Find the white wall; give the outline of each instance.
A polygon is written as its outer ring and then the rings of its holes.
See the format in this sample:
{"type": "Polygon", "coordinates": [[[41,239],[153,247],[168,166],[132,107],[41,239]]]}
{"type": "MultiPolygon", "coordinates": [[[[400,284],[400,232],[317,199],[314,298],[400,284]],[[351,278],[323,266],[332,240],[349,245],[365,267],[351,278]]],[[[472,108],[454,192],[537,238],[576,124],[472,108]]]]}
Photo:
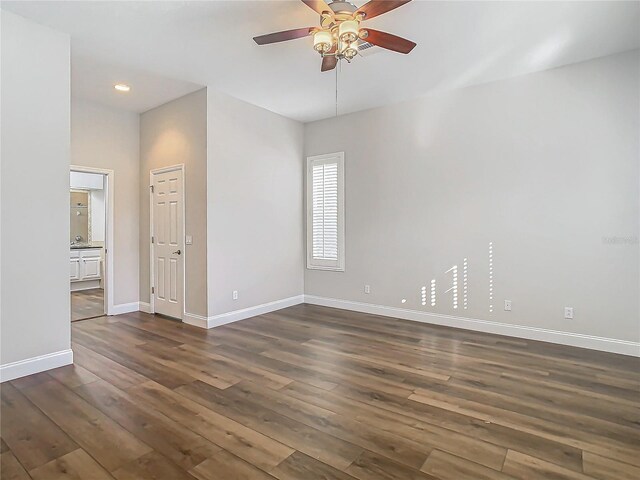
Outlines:
{"type": "Polygon", "coordinates": [[[185,312],[201,316],[207,317],[207,275],[206,271],[207,239],[206,221],[207,201],[207,89],[202,89],[143,113],[141,117],[140,174],[140,283],[141,301],[150,302],[150,225],[149,194],[150,170],[180,164],[185,165],[185,233],[192,236],[193,241],[192,245],[185,245],[185,312]]]}
{"type": "Polygon", "coordinates": [[[112,109],[93,103],[73,98],[71,105],[71,164],[81,166],[114,170],[113,190],[114,198],[114,244],[112,250],[114,262],[114,306],[139,302],[139,248],[138,243],[139,221],[139,114],[112,109]]]}
{"type": "Polygon", "coordinates": [[[300,123],[209,89],[208,94],[208,166],[207,170],[208,282],[209,315],[215,315],[292,297],[303,294],[303,212],[302,208],[303,148],[303,127],[300,123]],[[238,290],[239,300],[232,300],[232,290],[238,290]]]}
{"type": "Polygon", "coordinates": [[[104,176],[100,174],[82,172],[70,171],[70,184],[71,188],[88,189],[90,190],[95,189],[104,189],[104,176]]]}
{"type": "Polygon", "coordinates": [[[2,288],[0,305],[1,352],[2,380],[70,362],[69,259],[69,226],[70,44],[69,37],[2,10],[1,17],[1,197],[0,283],[2,288]],[[18,365],[6,365],[44,355],[53,355],[46,359],[18,365]],[[42,230],[46,232],[46,244],[43,244],[42,230]]]}
{"type": "Polygon", "coordinates": [[[639,291],[639,63],[636,51],[399,104],[305,125],[305,155],[346,151],[346,272],[305,271],[305,294],[401,308],[638,342],[640,338],[639,291]],[[461,269],[464,257],[469,259],[468,309],[462,308],[462,284],[458,309],[453,309],[451,294],[443,294],[444,284],[451,285],[451,276],[443,273],[455,264],[461,269]],[[489,313],[488,242],[494,242],[494,313],[489,313]],[[421,289],[435,277],[438,287],[436,308],[421,305],[421,289]],[[576,309],[573,321],[562,318],[565,305],[576,309]],[[503,300],[513,300],[513,311],[503,311],[503,300]],[[371,284],[371,294],[365,295],[363,285],[371,284]]]}

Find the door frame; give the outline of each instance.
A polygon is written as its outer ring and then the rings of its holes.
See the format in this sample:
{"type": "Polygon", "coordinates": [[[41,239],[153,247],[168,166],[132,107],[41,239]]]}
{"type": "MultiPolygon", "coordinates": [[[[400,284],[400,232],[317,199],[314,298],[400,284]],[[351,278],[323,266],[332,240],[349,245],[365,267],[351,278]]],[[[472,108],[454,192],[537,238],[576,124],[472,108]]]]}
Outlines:
{"type": "Polygon", "coordinates": [[[155,293],[151,291],[155,287],[154,283],[155,277],[154,261],[155,243],[150,242],[154,231],[154,224],[153,220],[154,208],[153,195],[151,188],[153,185],[154,175],[174,171],[181,171],[182,175],[182,234],[183,249],[182,278],[182,290],[183,294],[181,314],[180,320],[183,321],[186,313],[186,258],[187,254],[185,241],[186,235],[186,210],[185,199],[186,195],[185,182],[185,164],[174,165],[150,170],[149,177],[149,237],[148,239],[150,247],[150,267],[149,290],[150,299],[149,303],[150,307],[150,313],[155,314],[155,293]]]}
{"type": "Polygon", "coordinates": [[[113,274],[114,268],[114,194],[114,170],[76,165],[70,165],[70,172],[89,173],[103,175],[105,180],[104,190],[106,211],[105,214],[106,224],[104,253],[105,261],[105,278],[104,282],[105,300],[105,315],[115,315],[114,296],[114,278],[113,274]]]}

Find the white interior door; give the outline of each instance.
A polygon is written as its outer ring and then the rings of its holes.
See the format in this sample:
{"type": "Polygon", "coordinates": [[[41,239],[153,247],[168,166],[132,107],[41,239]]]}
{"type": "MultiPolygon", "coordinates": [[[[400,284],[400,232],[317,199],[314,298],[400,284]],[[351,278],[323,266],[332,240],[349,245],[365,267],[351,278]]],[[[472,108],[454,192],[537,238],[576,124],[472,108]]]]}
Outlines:
{"type": "Polygon", "coordinates": [[[152,193],[153,257],[153,284],[154,308],[155,312],[176,318],[182,319],[183,313],[183,281],[184,271],[183,218],[183,204],[184,203],[182,169],[153,173],[152,193]]]}

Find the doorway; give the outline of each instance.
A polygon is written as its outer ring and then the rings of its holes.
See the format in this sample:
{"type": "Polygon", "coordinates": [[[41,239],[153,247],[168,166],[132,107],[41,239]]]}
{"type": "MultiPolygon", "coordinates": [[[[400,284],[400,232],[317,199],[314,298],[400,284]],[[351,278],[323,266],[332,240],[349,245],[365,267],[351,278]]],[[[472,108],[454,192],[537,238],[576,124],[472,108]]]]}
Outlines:
{"type": "Polygon", "coordinates": [[[151,269],[150,275],[151,287],[150,303],[152,312],[182,320],[184,312],[184,259],[185,255],[184,242],[184,165],[178,165],[150,171],[150,201],[151,257],[150,261],[151,269]]]}
{"type": "Polygon", "coordinates": [[[113,280],[112,276],[113,266],[112,256],[113,232],[113,201],[111,193],[113,186],[113,171],[88,167],[72,166],[70,170],[70,281],[71,322],[102,316],[113,312],[113,280]]]}

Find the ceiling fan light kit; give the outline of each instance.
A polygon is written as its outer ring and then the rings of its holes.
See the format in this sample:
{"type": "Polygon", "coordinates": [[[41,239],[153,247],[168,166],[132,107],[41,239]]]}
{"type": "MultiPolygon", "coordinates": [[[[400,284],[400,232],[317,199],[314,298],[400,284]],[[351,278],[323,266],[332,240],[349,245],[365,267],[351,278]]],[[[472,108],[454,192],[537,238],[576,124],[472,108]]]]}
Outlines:
{"type": "Polygon", "coordinates": [[[333,43],[333,37],[330,31],[320,30],[314,33],[314,49],[321,54],[329,52],[331,50],[333,43]]]}
{"type": "Polygon", "coordinates": [[[373,0],[359,8],[347,1],[335,1],[329,4],[322,0],[301,0],[320,15],[320,27],[310,27],[291,30],[254,37],[254,41],[260,45],[275,43],[313,35],[313,49],[322,56],[321,71],[332,70],[337,64],[338,60],[345,59],[349,64],[358,54],[358,45],[365,41],[373,45],[400,53],[407,54],[415,47],[415,43],[400,37],[388,33],[366,28],[361,28],[361,22],[378,16],[408,3],[411,0],[373,0]]]}
{"type": "Polygon", "coordinates": [[[358,39],[359,25],[359,21],[355,20],[346,20],[338,23],[338,37],[341,42],[347,44],[354,42],[358,39]]]}
{"type": "Polygon", "coordinates": [[[349,62],[358,54],[358,50],[356,42],[350,42],[352,43],[347,43],[343,44],[343,47],[341,51],[342,56],[349,62]]]}

